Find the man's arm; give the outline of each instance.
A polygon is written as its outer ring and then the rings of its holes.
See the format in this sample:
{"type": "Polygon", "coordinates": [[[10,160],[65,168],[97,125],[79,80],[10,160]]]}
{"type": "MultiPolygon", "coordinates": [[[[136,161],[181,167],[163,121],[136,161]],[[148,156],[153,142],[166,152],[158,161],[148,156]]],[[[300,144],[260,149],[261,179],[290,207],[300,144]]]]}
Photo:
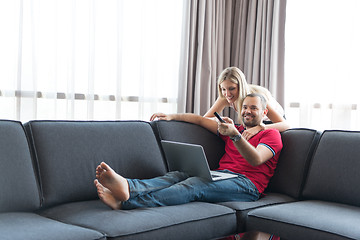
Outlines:
{"type": "MultiPolygon", "coordinates": [[[[242,156],[246,159],[249,164],[253,166],[258,166],[264,163],[272,157],[273,157],[273,152],[265,146],[263,145],[258,145],[256,148],[248,142],[245,138],[241,137],[238,141],[233,141],[234,145],[242,156]]],[[[228,118],[224,118],[224,120],[228,123],[223,123],[219,124],[219,132],[223,135],[231,137],[234,137],[241,134],[238,131],[235,127],[232,120],[228,118]]]]}
{"type": "Polygon", "coordinates": [[[258,166],[264,163],[273,157],[273,153],[270,149],[263,145],[258,145],[256,148],[249,143],[248,141],[243,138],[241,138],[241,139],[235,142],[233,142],[235,146],[241,155],[248,161],[250,165],[254,166],[258,166]]]}
{"type": "Polygon", "coordinates": [[[187,122],[199,125],[203,127],[216,134],[217,134],[218,125],[216,121],[207,118],[202,116],[190,113],[176,114],[170,114],[156,113],[151,116],[150,121],[152,121],[156,119],[163,120],[168,120],[166,121],[174,120],[187,122]]]}

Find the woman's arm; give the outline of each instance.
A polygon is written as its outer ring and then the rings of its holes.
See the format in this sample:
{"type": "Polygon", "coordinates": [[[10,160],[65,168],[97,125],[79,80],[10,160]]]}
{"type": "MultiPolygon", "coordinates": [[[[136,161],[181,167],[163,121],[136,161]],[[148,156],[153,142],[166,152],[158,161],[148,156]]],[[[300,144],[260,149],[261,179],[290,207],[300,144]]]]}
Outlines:
{"type": "Polygon", "coordinates": [[[229,105],[228,101],[224,98],[218,97],[214,104],[213,105],[204,116],[205,117],[209,118],[214,117],[214,112],[216,112],[220,113],[225,107],[229,106],[229,105]]]}
{"type": "Polygon", "coordinates": [[[259,132],[266,129],[271,129],[271,128],[280,130],[278,132],[282,132],[290,128],[290,126],[284,118],[285,117],[281,116],[279,112],[275,110],[271,104],[268,104],[267,107],[268,111],[267,116],[271,121],[273,123],[269,124],[261,124],[260,126],[256,126],[252,128],[248,129],[245,130],[242,135],[246,140],[248,140],[259,132]]]}
{"type": "Polygon", "coordinates": [[[279,132],[282,132],[290,128],[290,126],[284,118],[284,117],[279,114],[273,107],[271,104],[268,104],[267,108],[268,110],[267,117],[271,120],[272,124],[267,124],[263,127],[266,129],[274,128],[279,130],[279,132]]]}

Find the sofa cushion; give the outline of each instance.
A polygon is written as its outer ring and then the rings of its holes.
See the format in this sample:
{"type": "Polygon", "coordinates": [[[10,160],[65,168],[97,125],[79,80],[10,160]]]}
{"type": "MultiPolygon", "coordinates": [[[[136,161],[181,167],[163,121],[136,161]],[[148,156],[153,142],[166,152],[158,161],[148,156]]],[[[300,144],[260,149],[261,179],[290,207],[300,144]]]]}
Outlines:
{"type": "Polygon", "coordinates": [[[257,208],[262,207],[278,204],[291,202],[296,201],[295,199],[289,196],[283,194],[275,193],[268,193],[267,195],[254,202],[226,202],[220,203],[218,204],[223,205],[233,209],[236,210],[237,220],[237,232],[245,232],[246,230],[246,222],[248,217],[248,213],[252,210],[257,208]]]}
{"type": "Polygon", "coordinates": [[[285,239],[297,240],[310,239],[359,239],[360,233],[359,222],[360,224],[360,208],[343,204],[312,200],[304,201],[276,205],[257,209],[249,212],[247,224],[247,230],[257,230],[275,234],[285,239]]]}
{"type": "Polygon", "coordinates": [[[43,194],[43,207],[69,202],[96,199],[98,198],[93,182],[95,178],[95,169],[98,164],[103,161],[107,163],[117,172],[125,177],[134,178],[149,178],[165,174],[166,172],[166,166],[157,141],[150,124],[146,122],[136,121],[30,121],[25,126],[30,135],[33,148],[39,167],[38,171],[43,194]]]}
{"type": "Polygon", "coordinates": [[[92,230],[80,227],[62,223],[54,220],[43,217],[33,213],[15,212],[17,213],[0,213],[0,239],[5,240],[23,239],[30,240],[61,240],[66,239],[89,240],[106,239],[104,235],[99,232],[92,230]]]}
{"type": "Polygon", "coordinates": [[[324,132],[321,138],[311,163],[307,180],[305,185],[303,194],[306,199],[315,199],[360,206],[360,177],[359,173],[360,165],[360,132],[348,131],[329,130],[324,132]]]}
{"type": "Polygon", "coordinates": [[[181,142],[196,144],[203,146],[209,165],[210,169],[217,169],[219,161],[224,154],[225,145],[223,140],[219,136],[198,125],[185,122],[177,121],[155,121],[150,122],[158,135],[159,140],[165,140],[181,142]]]}
{"type": "Polygon", "coordinates": [[[35,175],[27,139],[22,124],[16,121],[0,120],[0,169],[2,169],[0,176],[1,189],[0,196],[0,212],[21,211],[32,211],[38,209],[40,206],[40,201],[39,190],[35,175]]]}
{"type": "Polygon", "coordinates": [[[234,234],[236,229],[236,218],[234,210],[226,207],[214,204],[199,202],[194,202],[181,205],[129,210],[112,210],[100,201],[90,201],[65,204],[41,211],[41,215],[67,223],[93,229],[103,233],[110,239],[176,239],[180,240],[185,239],[213,239],[228,235],[234,234]]]}
{"type": "Polygon", "coordinates": [[[299,199],[302,191],[311,158],[315,147],[318,142],[320,136],[320,132],[310,129],[290,129],[281,133],[283,143],[283,147],[274,176],[271,179],[268,187],[265,191],[272,192],[282,193],[297,199],[299,199]]]}

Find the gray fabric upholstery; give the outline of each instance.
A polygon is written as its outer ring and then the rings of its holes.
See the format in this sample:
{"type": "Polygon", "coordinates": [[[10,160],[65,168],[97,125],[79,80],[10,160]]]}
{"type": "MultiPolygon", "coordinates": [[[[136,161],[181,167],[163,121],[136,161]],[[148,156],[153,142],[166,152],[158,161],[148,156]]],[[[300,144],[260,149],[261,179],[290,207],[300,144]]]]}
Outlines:
{"type": "Polygon", "coordinates": [[[32,211],[38,209],[40,205],[39,189],[36,181],[27,139],[21,122],[2,120],[0,120],[0,169],[2,170],[0,176],[1,189],[0,196],[0,212],[23,211],[32,211]]]}
{"type": "Polygon", "coordinates": [[[278,163],[274,176],[272,178],[266,191],[269,192],[276,192],[285,194],[299,200],[303,186],[308,169],[309,164],[315,148],[320,136],[320,132],[309,129],[290,129],[280,134],[282,135],[283,147],[278,163]]]}
{"type": "Polygon", "coordinates": [[[175,206],[138,209],[126,211],[110,209],[99,200],[93,182],[95,175],[95,168],[102,160],[108,163],[121,175],[131,178],[150,178],[165,174],[167,169],[159,141],[163,139],[198,144],[203,146],[211,168],[216,168],[219,160],[224,153],[224,142],[216,135],[199,126],[183,122],[101,121],[31,121],[25,125],[30,142],[30,148],[21,122],[0,120],[0,166],[3,170],[0,179],[3,187],[0,196],[0,239],[178,239],[212,239],[248,230],[257,230],[277,234],[283,239],[359,239],[360,233],[360,199],[359,188],[360,176],[356,173],[360,166],[360,132],[334,131],[325,131],[319,140],[319,132],[308,129],[292,129],[281,133],[284,145],[275,174],[266,190],[267,195],[256,202],[228,202],[215,204],[196,202],[175,206]]]}
{"type": "Polygon", "coordinates": [[[128,210],[112,210],[99,201],[88,201],[84,202],[72,203],[62,205],[45,210],[40,214],[63,222],[97,230],[104,233],[111,239],[206,239],[210,239],[227,235],[234,233],[236,228],[236,218],[234,210],[223,206],[207,203],[194,202],[187,204],[174,206],[128,210]],[[213,229],[211,228],[221,225],[221,228],[213,229]]]}
{"type": "Polygon", "coordinates": [[[95,168],[101,161],[105,161],[123,176],[131,178],[149,178],[165,174],[166,167],[153,131],[149,123],[138,121],[121,122],[111,121],[98,122],[60,121],[32,121],[26,124],[26,129],[32,137],[31,140],[39,169],[40,181],[43,193],[43,206],[46,207],[68,202],[86,200],[97,199],[97,193],[92,181],[95,179],[95,168]]]}
{"type": "Polygon", "coordinates": [[[304,190],[304,197],[308,199],[315,199],[348,204],[356,206],[360,206],[360,176],[359,172],[360,166],[360,132],[334,131],[325,131],[322,136],[311,163],[307,181],[304,190]]]}
{"type": "Polygon", "coordinates": [[[5,240],[62,240],[66,239],[89,240],[106,239],[104,235],[99,232],[92,230],[55,221],[32,213],[18,212],[11,213],[0,213],[0,239],[5,240]]]}
{"type": "MultiPolygon", "coordinates": [[[[285,152],[283,155],[284,160],[283,168],[288,167],[292,168],[295,167],[294,174],[288,175],[289,170],[285,169],[277,174],[282,174],[276,180],[273,187],[280,192],[291,192],[296,197],[298,197],[301,185],[306,169],[308,163],[308,159],[312,152],[311,144],[318,139],[319,134],[316,130],[302,129],[294,129],[283,133],[282,137],[286,143],[287,151],[295,151],[294,154],[285,152]],[[279,190],[285,184],[281,181],[286,181],[287,187],[284,191],[279,190]],[[301,155],[302,151],[306,151],[306,154],[301,155]]],[[[184,122],[168,121],[158,121],[151,123],[157,133],[160,140],[167,140],[199,144],[203,146],[211,168],[216,168],[220,159],[224,153],[225,144],[221,138],[205,129],[196,125],[184,122]]],[[[294,198],[281,194],[271,194],[255,202],[234,202],[218,203],[236,210],[238,224],[237,231],[240,232],[244,231],[247,214],[250,210],[258,207],[287,202],[294,201],[294,198]]]]}
{"type": "Polygon", "coordinates": [[[220,203],[218,204],[223,205],[235,210],[236,210],[237,220],[237,232],[245,232],[246,230],[246,224],[248,212],[254,209],[261,207],[284,203],[296,201],[297,200],[293,198],[283,194],[273,193],[269,193],[269,194],[261,198],[257,201],[253,202],[228,202],[220,203]]]}
{"type": "Polygon", "coordinates": [[[359,239],[360,233],[360,207],[360,188],[358,184],[360,182],[360,178],[357,172],[360,167],[359,157],[360,155],[360,132],[337,131],[334,130],[330,131],[326,131],[322,134],[310,163],[308,173],[303,192],[303,198],[310,200],[277,205],[256,209],[249,212],[247,224],[247,229],[250,230],[254,229],[274,233],[286,239],[359,239]]]}
{"type": "Polygon", "coordinates": [[[257,209],[249,212],[247,227],[248,230],[254,230],[254,229],[279,235],[283,238],[292,240],[315,239],[359,239],[360,233],[360,208],[342,204],[320,201],[311,200],[283,204],[257,209]]]}
{"type": "Polygon", "coordinates": [[[204,128],[197,125],[185,122],[173,121],[155,121],[151,123],[160,140],[165,140],[182,142],[202,145],[203,147],[211,169],[216,169],[218,166],[218,162],[225,152],[224,153],[225,146],[224,142],[220,137],[204,128]]]}

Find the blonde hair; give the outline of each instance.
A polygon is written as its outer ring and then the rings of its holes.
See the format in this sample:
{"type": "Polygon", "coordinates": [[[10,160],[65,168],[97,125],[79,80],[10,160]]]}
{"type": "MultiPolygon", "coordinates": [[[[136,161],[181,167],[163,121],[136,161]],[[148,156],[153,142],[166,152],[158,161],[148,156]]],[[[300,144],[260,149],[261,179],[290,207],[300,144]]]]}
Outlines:
{"type": "Polygon", "coordinates": [[[218,78],[218,93],[221,98],[224,98],[224,95],[222,93],[220,84],[226,80],[232,81],[230,82],[237,84],[239,92],[239,96],[238,97],[234,103],[234,106],[238,112],[238,118],[240,122],[241,123],[242,123],[241,114],[242,106],[244,98],[249,94],[254,93],[255,93],[259,94],[263,96],[268,103],[272,96],[269,90],[263,87],[257,85],[249,84],[246,81],[245,75],[244,74],[239,68],[235,67],[228,67],[222,71],[218,78]]]}
{"type": "Polygon", "coordinates": [[[230,82],[237,84],[239,92],[239,96],[238,97],[234,103],[234,105],[237,111],[239,111],[242,105],[242,102],[245,97],[250,93],[251,93],[251,90],[249,86],[246,81],[245,75],[244,74],[239,68],[235,67],[228,67],[222,71],[218,78],[218,92],[220,97],[224,99],[224,95],[222,93],[220,84],[226,80],[232,81],[230,82]]]}

